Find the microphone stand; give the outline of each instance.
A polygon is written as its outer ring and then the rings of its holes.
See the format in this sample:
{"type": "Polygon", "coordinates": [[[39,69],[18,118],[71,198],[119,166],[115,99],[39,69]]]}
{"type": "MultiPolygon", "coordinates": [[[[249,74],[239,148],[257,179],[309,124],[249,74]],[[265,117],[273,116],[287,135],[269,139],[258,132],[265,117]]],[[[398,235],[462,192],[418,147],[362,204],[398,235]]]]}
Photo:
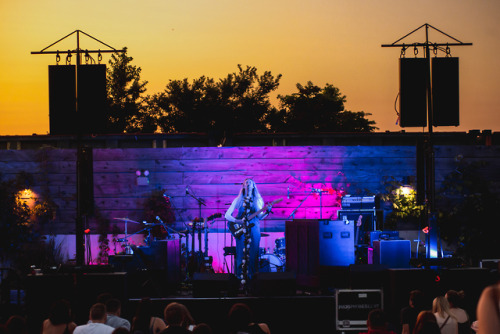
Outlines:
{"type": "MultiPolygon", "coordinates": [[[[186,194],[193,198],[197,201],[199,209],[199,216],[200,220],[202,218],[201,211],[201,207],[202,205],[206,206],[206,205],[205,201],[201,198],[199,198],[192,194],[191,193],[189,190],[189,188],[186,188],[186,194]]],[[[196,223],[193,223],[192,234],[192,250],[194,256],[195,242],[195,237],[196,223]]],[[[201,241],[201,234],[200,237],[200,243],[201,241]]]]}
{"type": "Polygon", "coordinates": [[[313,188],[312,188],[307,195],[300,203],[292,212],[287,218],[287,219],[291,218],[294,219],[294,216],[296,212],[307,199],[312,193],[319,193],[320,199],[320,219],[322,219],[322,193],[324,192],[323,189],[313,188]]]}
{"type": "MultiPolygon", "coordinates": [[[[199,218],[202,219],[201,212],[201,207],[202,205],[206,206],[206,205],[205,201],[201,198],[196,197],[195,195],[190,192],[188,187],[186,187],[186,195],[188,195],[196,200],[198,204],[199,210],[199,218]]],[[[191,239],[192,247],[191,251],[192,255],[192,260],[194,260],[196,255],[195,252],[195,235],[197,222],[193,220],[192,233],[192,241],[191,239]]],[[[201,249],[201,233],[198,234],[199,238],[200,247],[201,249]]]]}

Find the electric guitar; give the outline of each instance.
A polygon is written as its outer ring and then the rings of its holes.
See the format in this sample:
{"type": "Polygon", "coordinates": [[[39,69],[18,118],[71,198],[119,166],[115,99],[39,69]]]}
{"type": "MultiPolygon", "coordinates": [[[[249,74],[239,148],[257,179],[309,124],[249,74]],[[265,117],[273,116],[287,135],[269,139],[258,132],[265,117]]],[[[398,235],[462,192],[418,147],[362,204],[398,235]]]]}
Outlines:
{"type": "Polygon", "coordinates": [[[212,271],[213,273],[212,262],[212,256],[208,256],[208,222],[216,219],[222,217],[222,213],[215,213],[206,218],[201,218],[197,217],[194,219],[192,224],[193,228],[192,235],[192,248],[189,257],[187,267],[187,271],[192,274],[197,271],[203,271],[201,272],[212,271]],[[198,231],[199,251],[194,251],[195,247],[195,232],[196,228],[198,231]],[[204,233],[205,239],[205,247],[204,251],[201,251],[201,232],[202,228],[204,233]]]}
{"type": "MultiPolygon", "coordinates": [[[[229,222],[228,225],[230,231],[233,236],[233,237],[237,238],[241,236],[244,232],[243,232],[245,225],[246,224],[242,223],[229,222]]],[[[280,202],[284,199],[281,198],[277,199],[270,203],[266,205],[261,209],[247,217],[243,218],[246,222],[250,221],[258,215],[263,212],[267,210],[270,205],[271,207],[275,204],[280,202]]]]}

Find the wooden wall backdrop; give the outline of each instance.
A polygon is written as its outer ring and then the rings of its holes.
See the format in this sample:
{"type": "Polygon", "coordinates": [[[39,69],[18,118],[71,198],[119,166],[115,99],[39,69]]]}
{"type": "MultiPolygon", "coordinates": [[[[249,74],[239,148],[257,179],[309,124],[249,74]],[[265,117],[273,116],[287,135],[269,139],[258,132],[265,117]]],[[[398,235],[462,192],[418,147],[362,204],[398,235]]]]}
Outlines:
{"type": "MultiPolygon", "coordinates": [[[[387,185],[385,181],[392,177],[401,181],[403,177],[416,175],[416,147],[412,146],[280,146],[276,147],[220,147],[97,149],[93,149],[94,194],[96,211],[123,230],[123,225],[113,218],[127,218],[140,222],[144,220],[144,201],[155,190],[163,190],[170,198],[175,210],[176,222],[172,227],[177,230],[185,229],[185,224],[200,216],[205,218],[215,213],[224,213],[239,190],[241,182],[247,177],[253,177],[266,203],[282,197],[284,199],[274,207],[272,216],[263,222],[263,230],[271,232],[284,231],[285,222],[296,208],[295,218],[334,218],[340,207],[341,194],[366,195],[384,193],[387,185]],[[136,170],[149,170],[149,185],[137,185],[136,170]],[[202,199],[205,204],[200,208],[193,196],[202,199]],[[325,190],[321,193],[312,192],[312,188],[325,190]]],[[[21,171],[32,173],[35,177],[34,191],[41,196],[45,194],[55,201],[58,207],[55,221],[43,227],[44,233],[59,234],[74,234],[76,213],[76,149],[43,149],[35,150],[0,150],[0,170],[3,180],[12,178],[21,171]]],[[[435,146],[436,190],[447,174],[455,170],[457,158],[466,161],[486,161],[488,165],[480,173],[491,181],[492,187],[496,190],[500,189],[500,152],[497,146],[435,146]]],[[[212,229],[220,231],[225,229],[225,220],[221,218],[213,222],[212,229]]],[[[142,227],[135,224],[127,224],[129,234],[142,227]]]]}

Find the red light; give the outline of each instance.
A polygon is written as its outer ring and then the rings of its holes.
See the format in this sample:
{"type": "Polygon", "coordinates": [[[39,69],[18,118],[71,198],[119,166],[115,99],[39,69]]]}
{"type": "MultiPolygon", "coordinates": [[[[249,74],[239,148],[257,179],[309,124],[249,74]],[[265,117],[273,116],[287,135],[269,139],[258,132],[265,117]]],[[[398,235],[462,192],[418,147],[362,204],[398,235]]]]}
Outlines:
{"type": "Polygon", "coordinates": [[[440,276],[438,275],[436,275],[435,280],[435,282],[439,282],[440,280],[440,276]]]}
{"type": "Polygon", "coordinates": [[[427,234],[428,232],[429,234],[429,228],[427,225],[426,227],[422,229],[423,233],[427,234]]]}
{"type": "Polygon", "coordinates": [[[86,234],[89,234],[90,233],[90,229],[88,229],[84,230],[85,235],[86,234]]]}

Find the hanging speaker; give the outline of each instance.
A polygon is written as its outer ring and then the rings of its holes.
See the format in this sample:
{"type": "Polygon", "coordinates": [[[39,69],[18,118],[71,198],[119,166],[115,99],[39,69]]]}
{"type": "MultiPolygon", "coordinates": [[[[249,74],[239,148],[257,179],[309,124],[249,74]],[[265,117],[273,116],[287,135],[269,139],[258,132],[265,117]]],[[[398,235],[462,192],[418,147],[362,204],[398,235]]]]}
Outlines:
{"type": "Polygon", "coordinates": [[[432,58],[432,84],[433,106],[433,126],[459,126],[459,63],[458,58],[454,57],[438,58],[432,58]]]}
{"type": "Polygon", "coordinates": [[[49,65],[49,119],[50,135],[64,135],[77,134],[76,107],[75,65],[49,65]]]}
{"type": "Polygon", "coordinates": [[[81,134],[101,134],[105,132],[106,120],[106,65],[102,64],[87,64],[78,66],[78,116],[81,134]]]}
{"type": "Polygon", "coordinates": [[[424,58],[400,58],[400,94],[399,98],[400,124],[401,127],[423,127],[427,125],[427,106],[426,83],[428,72],[427,60],[424,58]]]}

